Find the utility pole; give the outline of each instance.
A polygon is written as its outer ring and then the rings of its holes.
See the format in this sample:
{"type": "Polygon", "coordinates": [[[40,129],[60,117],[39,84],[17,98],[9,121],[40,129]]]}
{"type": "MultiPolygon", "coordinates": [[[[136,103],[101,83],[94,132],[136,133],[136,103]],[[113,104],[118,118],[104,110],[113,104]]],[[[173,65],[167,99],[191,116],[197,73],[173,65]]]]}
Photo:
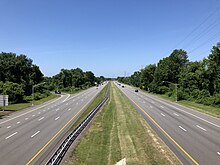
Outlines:
{"type": "Polygon", "coordinates": [[[170,82],[168,81],[163,81],[161,82],[171,83],[169,84],[174,84],[175,85],[176,93],[176,103],[178,100],[178,85],[180,84],[170,82]]]}
{"type": "Polygon", "coordinates": [[[32,106],[34,106],[34,88],[43,84],[45,84],[45,82],[43,82],[32,86],[32,106]]]}

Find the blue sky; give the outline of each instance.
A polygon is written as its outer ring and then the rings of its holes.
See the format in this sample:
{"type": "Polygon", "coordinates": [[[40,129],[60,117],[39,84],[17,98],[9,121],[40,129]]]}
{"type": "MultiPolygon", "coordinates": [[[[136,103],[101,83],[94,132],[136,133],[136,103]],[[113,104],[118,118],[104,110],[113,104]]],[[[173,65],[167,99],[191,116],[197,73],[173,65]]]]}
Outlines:
{"type": "Polygon", "coordinates": [[[78,67],[86,71],[92,71],[96,76],[115,77],[119,76],[130,75],[135,71],[139,70],[149,64],[157,63],[161,59],[168,56],[176,48],[181,48],[187,51],[190,60],[200,60],[208,56],[211,49],[216,43],[220,41],[220,8],[220,0],[114,0],[0,0],[1,9],[0,22],[0,51],[26,55],[33,60],[34,63],[38,65],[45,76],[52,76],[58,73],[62,68],[69,69],[78,67]],[[186,36],[202,23],[204,23],[188,37],[186,36]]]}

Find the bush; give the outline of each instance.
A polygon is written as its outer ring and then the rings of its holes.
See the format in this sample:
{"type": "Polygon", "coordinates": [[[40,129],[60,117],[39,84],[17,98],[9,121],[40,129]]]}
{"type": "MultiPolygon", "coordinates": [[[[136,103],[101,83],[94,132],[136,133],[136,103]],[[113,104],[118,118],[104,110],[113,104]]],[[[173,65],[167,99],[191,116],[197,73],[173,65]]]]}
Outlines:
{"type": "Polygon", "coordinates": [[[164,94],[168,92],[169,90],[169,88],[165,86],[161,86],[160,88],[159,86],[159,92],[158,90],[159,94],[164,94]]]}
{"type": "Polygon", "coordinates": [[[31,102],[32,100],[32,96],[24,96],[23,98],[24,102],[31,102]]]}

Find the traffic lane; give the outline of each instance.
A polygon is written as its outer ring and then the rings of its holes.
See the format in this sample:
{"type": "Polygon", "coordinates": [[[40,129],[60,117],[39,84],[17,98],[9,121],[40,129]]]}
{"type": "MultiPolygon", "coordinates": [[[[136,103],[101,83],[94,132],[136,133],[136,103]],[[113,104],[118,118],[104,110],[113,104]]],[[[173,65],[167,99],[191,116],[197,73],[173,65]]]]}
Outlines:
{"type": "MultiPolygon", "coordinates": [[[[211,136],[208,138],[213,140],[211,141],[215,141],[220,142],[218,139],[220,136],[220,132],[219,128],[210,124],[208,124],[202,120],[198,119],[199,118],[194,118],[194,116],[190,115],[188,115],[185,113],[181,111],[175,111],[177,110],[172,107],[171,108],[167,107],[169,106],[163,105],[159,102],[158,104],[155,100],[154,105],[148,98],[146,101],[146,99],[142,97],[144,101],[145,102],[151,104],[150,107],[155,106],[159,112],[162,116],[168,115],[168,116],[177,118],[182,120],[183,123],[190,123],[197,129],[199,129],[203,131],[208,131],[209,135],[211,136]]],[[[132,94],[135,95],[137,94],[132,94]]],[[[141,100],[136,100],[139,101],[141,100]]]]}
{"type": "MultiPolygon", "coordinates": [[[[48,150],[53,150],[54,143],[56,144],[56,142],[60,142],[59,143],[61,142],[58,140],[60,136],[60,140],[63,136],[60,134],[59,133],[58,137],[57,137],[53,140],[54,142],[47,146],[46,149],[41,152],[40,155],[35,158],[31,164],[34,164],[40,162],[44,162],[47,160],[44,160],[46,156],[44,155],[48,155],[49,151],[48,153],[48,150]]],[[[81,108],[82,109],[81,113],[84,111],[88,104],[85,104],[83,109],[81,108]]],[[[80,112],[79,115],[74,118],[74,121],[78,119],[77,118],[80,116],[80,112]]],[[[66,131],[70,130],[68,128],[71,127],[71,124],[70,124],[66,130],[66,131]]],[[[91,101],[96,97],[94,96],[91,100],[91,97],[89,102],[91,101]]],[[[100,92],[101,91],[99,91],[96,95],[100,92]]],[[[73,121],[72,123],[74,123],[73,121]]],[[[51,156],[51,153],[50,154],[51,156]]]]}
{"type": "MultiPolygon", "coordinates": [[[[10,137],[11,139],[15,137],[12,137],[18,135],[19,132],[21,136],[22,135],[25,135],[26,134],[30,136],[31,137],[32,136],[34,136],[32,137],[37,136],[38,133],[40,136],[40,132],[38,131],[34,132],[36,131],[31,131],[33,132],[29,131],[33,129],[32,126],[28,131],[20,133],[22,131],[18,130],[16,131],[17,133],[10,137]],[[30,135],[31,133],[32,135],[30,135]]],[[[23,141],[21,140],[18,146],[20,146],[21,145],[22,147],[22,144],[27,142],[27,141],[24,137],[23,141]]],[[[46,126],[41,126],[44,128],[48,127],[48,125],[51,126],[49,125],[51,124],[46,124],[46,126]]],[[[51,133],[51,129],[52,130],[54,129],[50,128],[49,129],[51,133]]],[[[34,130],[39,130],[42,128],[37,129],[37,128],[34,130]]],[[[21,128],[19,129],[23,130],[25,129],[21,128]]],[[[55,120],[59,118],[55,118],[54,120],[55,120]]],[[[14,147],[11,149],[14,150],[14,147]]],[[[48,134],[48,130],[47,128],[47,132],[48,134]]],[[[62,123],[58,124],[61,125],[61,124],[62,123]]],[[[58,127],[56,126],[55,126],[56,128],[58,127]]],[[[7,148],[10,149],[10,148],[11,147],[7,148]]],[[[51,123],[50,121],[49,123],[51,123]]],[[[30,125],[32,125],[31,123],[30,125]]],[[[14,146],[16,146],[15,144],[14,146]]],[[[80,107],[80,104],[79,105],[80,107]]],[[[68,116],[69,118],[69,115],[68,116]]],[[[53,124],[52,125],[53,127],[53,124]]],[[[23,136],[22,137],[23,139],[23,136]]]]}
{"type": "MultiPolygon", "coordinates": [[[[59,107],[52,109],[49,111],[42,110],[40,111],[35,112],[35,114],[29,114],[32,115],[30,118],[26,118],[26,116],[24,116],[24,118],[20,120],[14,120],[14,122],[12,123],[6,123],[8,124],[1,128],[1,131],[0,137],[6,136],[7,134],[11,134],[11,132],[15,132],[19,127],[22,127],[23,130],[25,126],[25,124],[29,124],[29,125],[33,124],[33,121],[39,121],[44,120],[48,118],[53,117],[51,114],[55,116],[62,116],[64,111],[62,110],[68,108],[68,112],[69,111],[72,109],[67,107],[70,107],[75,106],[75,107],[83,101],[83,98],[79,97],[79,98],[75,100],[76,104],[72,103],[66,103],[59,107]],[[3,128],[5,131],[6,132],[2,131],[3,128]]],[[[91,95],[96,94],[97,91],[93,91],[93,93],[91,93],[91,95]]]]}
{"type": "MultiPolygon", "coordinates": [[[[154,119],[159,125],[163,127],[163,129],[171,135],[175,139],[181,139],[177,142],[186,148],[186,150],[191,153],[200,160],[201,163],[209,164],[207,163],[215,164],[219,161],[219,157],[218,152],[220,144],[219,143],[219,132],[215,131],[215,135],[214,138],[200,126],[196,125],[196,121],[192,124],[193,120],[187,121],[186,122],[187,117],[183,120],[179,119],[176,115],[174,116],[166,116],[168,113],[165,115],[164,108],[158,107],[153,111],[149,110],[149,105],[147,108],[145,104],[139,99],[137,99],[133,94],[133,100],[143,107],[143,108],[150,116],[154,118],[154,119]],[[187,135],[179,134],[184,132],[186,133],[187,131],[187,135]],[[163,119],[163,118],[168,118],[164,120],[163,119]],[[169,124],[164,124],[164,123],[168,123],[169,124]],[[189,144],[187,143],[185,142],[189,142],[189,144]],[[163,113],[161,111],[162,109],[163,113]],[[200,151],[199,153],[197,152],[200,151]]],[[[157,103],[153,104],[157,106],[157,103]]]]}
{"type": "MultiPolygon", "coordinates": [[[[213,136],[213,138],[215,137],[219,137],[219,128],[212,125],[208,124],[202,120],[198,119],[199,118],[194,118],[194,116],[188,114],[181,111],[177,111],[176,109],[172,107],[168,107],[167,105],[164,105],[159,102],[156,101],[152,103],[152,101],[141,96],[139,96],[143,99],[141,100],[138,99],[137,101],[141,101],[140,102],[148,104],[151,109],[153,106],[156,107],[156,108],[162,116],[167,115],[173,117],[179,118],[183,120],[182,122],[188,123],[193,122],[193,124],[195,127],[200,129],[204,131],[209,131],[209,134],[213,136]]],[[[137,97],[137,94],[135,93],[131,93],[131,95],[133,94],[134,98],[137,97]]],[[[216,138],[215,139],[216,141],[216,138]]]]}
{"type": "MultiPolygon", "coordinates": [[[[177,116],[181,114],[183,116],[187,116],[187,118],[192,118],[190,119],[195,120],[199,123],[205,127],[208,127],[212,129],[212,130],[219,131],[220,127],[220,120],[216,118],[209,116],[205,114],[200,114],[202,113],[198,112],[195,111],[191,109],[190,110],[195,112],[193,113],[187,110],[190,108],[186,108],[182,106],[181,107],[183,108],[175,107],[179,105],[176,104],[172,105],[168,102],[163,101],[159,100],[157,100],[157,105],[160,105],[161,108],[167,108],[170,110],[166,112],[172,113],[177,116]],[[196,114],[197,113],[197,116],[196,114]],[[211,128],[212,127],[214,128],[211,128]]],[[[150,100],[151,103],[154,104],[156,100],[155,100],[156,98],[153,99],[148,97],[147,99],[146,95],[148,95],[144,93],[144,95],[139,93],[135,93],[136,94],[134,95],[138,95],[144,99],[148,101],[150,100]]],[[[133,92],[129,90],[130,93],[134,93],[134,92],[133,92]]]]}
{"type": "Polygon", "coordinates": [[[220,120],[218,118],[214,117],[211,116],[192,109],[187,107],[185,107],[181,105],[174,103],[171,104],[170,102],[163,100],[159,98],[146,93],[140,91],[140,94],[145,96],[149,98],[149,99],[156,100],[165,106],[169,106],[168,107],[179,111],[183,111],[182,112],[194,117],[195,118],[196,118],[203,121],[216,127],[220,128],[220,120]]]}
{"type": "Polygon", "coordinates": [[[42,105],[36,105],[33,107],[28,108],[21,111],[16,112],[12,114],[9,116],[7,116],[2,119],[0,119],[0,126],[5,123],[12,120],[16,119],[20,117],[23,117],[24,115],[28,115],[28,114],[38,110],[40,110],[44,108],[46,109],[46,108],[48,109],[53,108],[61,104],[71,97],[72,98],[77,97],[77,96],[85,93],[87,92],[91,92],[89,91],[91,90],[95,90],[90,88],[89,90],[88,88],[88,91],[87,90],[79,93],[78,94],[70,95],[68,94],[64,95],[60,95],[61,97],[57,99],[49,101],[50,102],[45,103],[42,105]]]}
{"type": "Polygon", "coordinates": [[[65,99],[63,95],[63,98],[61,95],[61,97],[52,101],[45,103],[45,104],[32,107],[25,109],[21,111],[15,112],[14,113],[9,115],[10,116],[5,116],[4,118],[0,119],[0,127],[3,124],[15,119],[16,119],[25,115],[33,112],[39,109],[49,106],[54,103],[61,100],[62,101],[61,99],[65,99]]]}
{"type": "MultiPolygon", "coordinates": [[[[7,134],[11,131],[12,131],[17,128],[21,126],[20,125],[24,124],[28,124],[30,120],[34,120],[40,116],[42,116],[46,114],[46,113],[50,113],[55,110],[58,111],[63,108],[69,104],[68,101],[64,102],[62,100],[58,102],[55,103],[57,104],[50,104],[41,108],[36,110],[29,113],[24,112],[26,113],[24,115],[20,115],[20,113],[18,118],[13,117],[13,120],[8,120],[8,122],[5,122],[1,124],[0,132],[0,136],[7,134]]],[[[72,96],[72,99],[75,99],[76,102],[81,98],[87,94],[88,94],[86,97],[91,95],[91,93],[96,91],[98,91],[93,89],[86,92],[83,92],[81,95],[83,96],[80,96],[80,94],[75,95],[77,96],[72,96]]],[[[70,99],[69,101],[71,101],[70,99]]]]}
{"type": "Polygon", "coordinates": [[[158,113],[158,110],[155,108],[149,110],[149,107],[146,107],[136,100],[133,100],[136,102],[168,133],[172,137],[189,153],[197,160],[199,160],[198,162],[205,164],[216,164],[217,161],[219,157],[217,154],[219,150],[220,143],[218,141],[219,137],[220,138],[219,134],[215,133],[218,136],[210,136],[210,131],[206,131],[198,127],[196,127],[196,122],[192,123],[177,117],[175,118],[164,113],[158,113]]]}

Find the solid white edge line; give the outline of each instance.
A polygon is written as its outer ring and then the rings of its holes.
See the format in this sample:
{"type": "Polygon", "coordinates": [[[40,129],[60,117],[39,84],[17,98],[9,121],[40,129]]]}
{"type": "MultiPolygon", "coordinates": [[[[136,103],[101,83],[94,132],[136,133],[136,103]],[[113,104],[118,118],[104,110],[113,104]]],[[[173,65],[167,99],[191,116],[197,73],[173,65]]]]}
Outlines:
{"type": "Polygon", "coordinates": [[[179,126],[179,128],[186,132],[187,130],[181,126],[179,126]]]}
{"type": "MultiPolygon", "coordinates": [[[[162,101],[157,98],[157,101],[167,105],[168,106],[172,107],[178,110],[190,115],[196,118],[208,123],[219,128],[220,128],[220,125],[218,125],[207,120],[197,116],[191,113],[186,111],[174,106],[169,103],[167,103],[164,101],[162,101]]],[[[156,99],[156,98],[149,96],[151,99],[156,99]]],[[[210,117],[212,117],[211,115],[210,117]]]]}
{"type": "Polygon", "coordinates": [[[65,102],[70,96],[70,94],[68,94],[68,97],[62,102],[65,102]]]}
{"type": "Polygon", "coordinates": [[[196,126],[204,131],[208,131],[206,129],[198,125],[196,125],[196,126]]]}
{"type": "Polygon", "coordinates": [[[31,138],[33,138],[35,136],[39,133],[41,132],[39,131],[38,131],[32,135],[31,138]]]}
{"type": "Polygon", "coordinates": [[[5,138],[6,139],[8,139],[13,136],[17,134],[19,132],[16,132],[12,134],[5,138]]]}

